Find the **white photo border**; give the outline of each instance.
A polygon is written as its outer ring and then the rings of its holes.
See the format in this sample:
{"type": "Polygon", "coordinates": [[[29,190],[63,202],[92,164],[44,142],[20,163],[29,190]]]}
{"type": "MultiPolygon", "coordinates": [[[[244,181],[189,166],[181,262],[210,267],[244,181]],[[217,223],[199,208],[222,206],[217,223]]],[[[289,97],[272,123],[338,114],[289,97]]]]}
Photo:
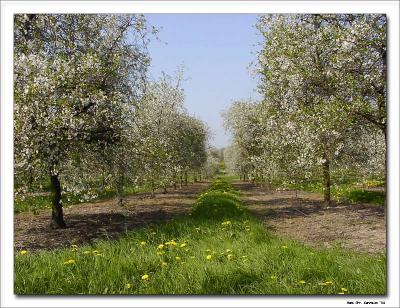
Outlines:
{"type": "Polygon", "coordinates": [[[399,307],[399,191],[400,187],[399,180],[399,124],[400,120],[399,107],[399,2],[395,1],[1,1],[1,159],[1,280],[0,307],[178,307],[334,307],[343,307],[350,306],[347,301],[360,302],[357,307],[372,306],[363,301],[378,302],[376,306],[399,307]],[[388,188],[387,235],[388,259],[387,296],[243,296],[91,296],[14,296],[13,265],[14,250],[13,235],[13,15],[20,13],[130,13],[136,13],[385,13],[388,18],[388,166],[388,188]]]}

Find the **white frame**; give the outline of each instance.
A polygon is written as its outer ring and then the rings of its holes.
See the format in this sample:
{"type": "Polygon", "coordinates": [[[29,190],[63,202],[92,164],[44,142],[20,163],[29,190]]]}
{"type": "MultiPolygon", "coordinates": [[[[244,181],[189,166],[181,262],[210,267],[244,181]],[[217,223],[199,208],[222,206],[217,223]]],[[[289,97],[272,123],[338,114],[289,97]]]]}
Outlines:
{"type": "Polygon", "coordinates": [[[399,307],[399,243],[398,239],[399,229],[399,90],[399,3],[395,1],[192,1],[139,1],[135,2],[117,1],[2,1],[1,6],[1,210],[1,307],[127,307],[131,306],[150,307],[202,307],[206,306],[223,307],[348,307],[347,301],[360,302],[356,307],[365,306],[364,301],[385,301],[384,307],[399,307]],[[13,293],[13,144],[13,14],[19,13],[138,13],[386,13],[388,17],[388,75],[389,89],[388,102],[389,106],[388,119],[389,126],[388,140],[389,144],[388,159],[388,214],[387,220],[389,227],[387,232],[388,258],[388,296],[272,296],[190,297],[125,297],[93,297],[83,296],[61,297],[17,297],[13,293]]]}

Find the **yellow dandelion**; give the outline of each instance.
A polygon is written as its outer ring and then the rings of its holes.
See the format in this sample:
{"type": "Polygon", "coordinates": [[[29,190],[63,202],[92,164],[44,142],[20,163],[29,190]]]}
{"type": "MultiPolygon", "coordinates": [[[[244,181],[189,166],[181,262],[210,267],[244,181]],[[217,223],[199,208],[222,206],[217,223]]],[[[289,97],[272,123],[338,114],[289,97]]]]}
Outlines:
{"type": "Polygon", "coordinates": [[[206,258],[207,260],[211,260],[212,258],[212,256],[211,255],[207,255],[206,258]]]}
{"type": "Polygon", "coordinates": [[[206,249],[206,252],[210,253],[211,251],[211,249],[206,249]]]}
{"type": "Polygon", "coordinates": [[[140,244],[142,246],[146,245],[146,241],[141,241],[140,244]]]}
{"type": "Polygon", "coordinates": [[[230,249],[226,249],[226,253],[229,253],[233,251],[230,249]]]}
{"type": "Polygon", "coordinates": [[[324,284],[327,285],[332,285],[333,283],[333,281],[325,281],[324,284]]]}
{"type": "Polygon", "coordinates": [[[75,260],[74,259],[70,259],[63,262],[65,263],[62,264],[66,265],[73,264],[75,263],[75,260]]]}
{"type": "Polygon", "coordinates": [[[186,243],[182,243],[180,246],[180,248],[182,248],[188,245],[186,243]]]}
{"type": "Polygon", "coordinates": [[[22,250],[18,253],[21,255],[23,255],[27,254],[27,250],[22,250]]]}
{"type": "Polygon", "coordinates": [[[299,283],[300,284],[304,284],[307,283],[303,280],[300,280],[299,283]]]}
{"type": "Polygon", "coordinates": [[[165,251],[157,251],[157,255],[161,255],[165,254],[165,251]]]}
{"type": "Polygon", "coordinates": [[[161,265],[163,266],[167,266],[167,262],[162,262],[161,265]]]}
{"type": "Polygon", "coordinates": [[[173,240],[171,241],[169,241],[164,244],[171,246],[175,246],[178,244],[173,240]]]}
{"type": "Polygon", "coordinates": [[[229,225],[231,225],[231,221],[227,220],[229,221],[226,221],[222,222],[223,227],[224,226],[229,225]]]}
{"type": "Polygon", "coordinates": [[[195,259],[195,256],[190,256],[190,259],[195,259]]]}
{"type": "Polygon", "coordinates": [[[348,289],[346,288],[341,288],[341,291],[346,292],[348,292],[348,289]]]}
{"type": "Polygon", "coordinates": [[[227,255],[228,260],[232,260],[234,257],[234,255],[230,254],[227,255]]]}
{"type": "Polygon", "coordinates": [[[181,257],[177,256],[175,257],[176,261],[180,262],[181,261],[181,257]]]}
{"type": "Polygon", "coordinates": [[[160,246],[159,244],[157,248],[159,249],[163,249],[164,248],[164,244],[160,244],[160,246]]]}
{"type": "Polygon", "coordinates": [[[149,275],[148,274],[144,274],[141,278],[143,280],[148,280],[149,279],[149,275]]]}
{"type": "Polygon", "coordinates": [[[130,289],[132,286],[132,284],[128,283],[125,285],[125,288],[130,289]]]}
{"type": "Polygon", "coordinates": [[[273,279],[277,279],[277,276],[273,275],[271,275],[270,278],[273,279]]]}

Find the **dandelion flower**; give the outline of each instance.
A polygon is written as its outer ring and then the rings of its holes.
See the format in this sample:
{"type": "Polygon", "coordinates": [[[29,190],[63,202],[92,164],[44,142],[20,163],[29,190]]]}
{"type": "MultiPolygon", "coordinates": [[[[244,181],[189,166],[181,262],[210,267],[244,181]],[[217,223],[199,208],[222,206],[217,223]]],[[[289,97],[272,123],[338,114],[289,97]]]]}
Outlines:
{"type": "Polygon", "coordinates": [[[177,256],[175,257],[176,261],[180,262],[181,261],[181,257],[177,256]]]}
{"type": "Polygon", "coordinates": [[[229,253],[233,251],[230,249],[226,249],[226,253],[229,253]]]}
{"type": "Polygon", "coordinates": [[[128,283],[124,286],[128,289],[130,289],[132,286],[132,284],[128,283]]]}
{"type": "Polygon", "coordinates": [[[27,250],[21,250],[20,253],[20,255],[24,255],[27,254],[27,250]]]}
{"type": "Polygon", "coordinates": [[[167,266],[167,262],[162,262],[161,265],[163,266],[167,266]]]}
{"type": "Polygon", "coordinates": [[[186,243],[182,243],[180,246],[180,248],[182,248],[188,245],[186,243]]]}
{"type": "Polygon", "coordinates": [[[142,246],[146,245],[146,242],[145,241],[141,241],[140,244],[142,246]]]}
{"type": "Polygon", "coordinates": [[[148,280],[149,279],[149,275],[148,274],[144,274],[141,278],[143,280],[148,280]]]}
{"type": "Polygon", "coordinates": [[[331,285],[334,283],[331,281],[325,281],[324,284],[327,285],[331,285]]]}
{"type": "Polygon", "coordinates": [[[157,251],[157,255],[162,255],[166,253],[163,251],[157,251]]]}
{"type": "Polygon", "coordinates": [[[271,275],[270,278],[273,279],[277,279],[277,276],[273,275],[271,275]]]}
{"type": "Polygon", "coordinates": [[[300,280],[299,282],[300,284],[304,284],[307,283],[303,280],[300,280]]]}
{"type": "Polygon", "coordinates": [[[341,288],[341,291],[346,292],[349,290],[346,288],[341,288]]]}
{"type": "Polygon", "coordinates": [[[207,260],[211,260],[212,258],[212,256],[211,255],[207,255],[206,258],[207,260]]]}
{"type": "Polygon", "coordinates": [[[163,249],[164,248],[164,244],[160,244],[160,246],[159,244],[157,248],[159,249],[163,249]]]}
{"type": "Polygon", "coordinates": [[[66,260],[63,264],[65,265],[74,264],[75,262],[75,260],[73,259],[68,259],[70,260],[66,260]]]}
{"type": "Polygon", "coordinates": [[[227,255],[228,260],[232,260],[234,257],[234,255],[230,254],[227,255]]]}
{"type": "Polygon", "coordinates": [[[171,241],[169,241],[165,243],[166,245],[175,246],[178,244],[173,240],[171,241]]]}
{"type": "Polygon", "coordinates": [[[231,221],[227,220],[229,221],[226,221],[222,222],[223,227],[224,226],[229,225],[231,225],[231,221]]]}
{"type": "Polygon", "coordinates": [[[190,256],[190,259],[195,259],[195,256],[190,256]]]}
{"type": "Polygon", "coordinates": [[[206,249],[206,252],[210,253],[211,251],[211,249],[206,249]]]}

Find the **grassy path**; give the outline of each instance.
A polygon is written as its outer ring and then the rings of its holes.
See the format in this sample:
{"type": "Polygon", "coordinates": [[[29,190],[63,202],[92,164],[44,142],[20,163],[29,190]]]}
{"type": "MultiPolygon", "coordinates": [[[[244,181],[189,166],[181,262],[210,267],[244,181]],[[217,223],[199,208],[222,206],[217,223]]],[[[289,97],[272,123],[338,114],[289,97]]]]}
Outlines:
{"type": "Polygon", "coordinates": [[[166,224],[143,228],[135,232],[130,232],[114,241],[99,241],[92,244],[35,253],[20,251],[15,255],[15,293],[20,294],[339,294],[386,294],[386,259],[381,256],[371,256],[334,249],[315,249],[293,241],[280,239],[266,231],[261,221],[248,213],[244,208],[237,191],[230,184],[223,181],[217,181],[197,199],[190,216],[174,220],[166,224]]]}

